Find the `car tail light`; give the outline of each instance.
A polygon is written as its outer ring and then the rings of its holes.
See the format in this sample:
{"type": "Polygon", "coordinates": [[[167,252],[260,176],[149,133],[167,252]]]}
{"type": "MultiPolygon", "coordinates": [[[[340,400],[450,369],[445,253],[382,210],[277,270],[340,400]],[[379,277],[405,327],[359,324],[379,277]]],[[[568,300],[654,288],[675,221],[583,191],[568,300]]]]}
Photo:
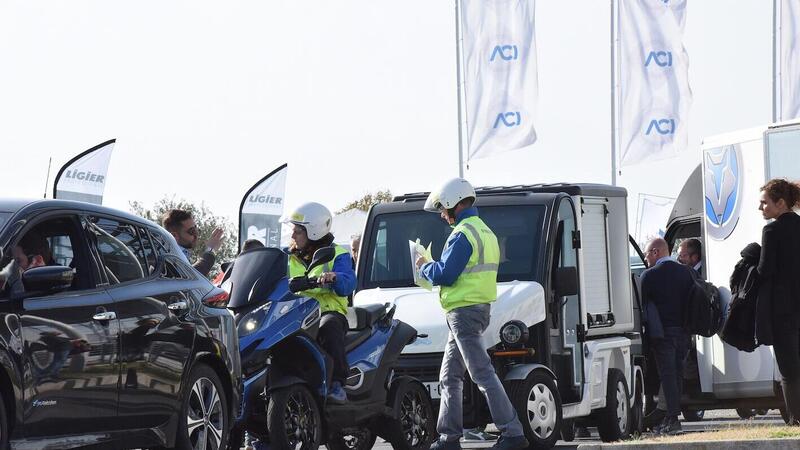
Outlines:
{"type": "Polygon", "coordinates": [[[202,301],[205,305],[218,308],[226,308],[229,300],[229,294],[225,291],[218,288],[211,291],[202,301]]]}

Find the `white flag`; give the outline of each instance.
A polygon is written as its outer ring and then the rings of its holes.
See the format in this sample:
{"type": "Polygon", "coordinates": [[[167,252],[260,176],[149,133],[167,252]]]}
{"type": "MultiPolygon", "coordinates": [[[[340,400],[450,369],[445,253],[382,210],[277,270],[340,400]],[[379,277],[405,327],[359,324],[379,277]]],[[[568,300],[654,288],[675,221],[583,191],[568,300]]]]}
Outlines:
{"type": "Polygon", "coordinates": [[[102,204],[102,200],[111,156],[116,140],[112,139],[89,149],[83,152],[62,166],[55,179],[54,186],[54,198],[80,201],[97,204],[102,204]]]}
{"type": "Polygon", "coordinates": [[[619,7],[619,97],[620,113],[618,166],[622,167],[646,161],[652,161],[672,157],[687,147],[689,111],[692,99],[688,76],[688,55],[683,44],[686,0],[619,0],[619,7]]]}
{"type": "Polygon", "coordinates": [[[800,0],[781,0],[778,2],[780,30],[778,34],[778,46],[777,51],[779,59],[778,65],[779,75],[778,87],[779,91],[778,96],[778,120],[782,121],[794,119],[800,117],[800,35],[800,0]]]}
{"type": "Polygon", "coordinates": [[[648,194],[640,194],[638,209],[639,211],[636,229],[636,239],[642,248],[650,240],[657,237],[663,237],[666,231],[667,223],[675,205],[675,199],[671,198],[648,194]]]}
{"type": "Polygon", "coordinates": [[[281,243],[281,227],[280,218],[283,212],[285,188],[288,166],[284,164],[270,173],[260,180],[245,194],[240,205],[239,236],[240,250],[243,243],[249,239],[255,239],[268,247],[279,247],[281,243]]]}
{"type": "Polygon", "coordinates": [[[461,0],[461,15],[463,30],[465,101],[468,159],[481,158],[504,151],[513,150],[533,144],[536,140],[533,115],[538,98],[538,89],[536,51],[534,36],[534,0],[461,0]]]}

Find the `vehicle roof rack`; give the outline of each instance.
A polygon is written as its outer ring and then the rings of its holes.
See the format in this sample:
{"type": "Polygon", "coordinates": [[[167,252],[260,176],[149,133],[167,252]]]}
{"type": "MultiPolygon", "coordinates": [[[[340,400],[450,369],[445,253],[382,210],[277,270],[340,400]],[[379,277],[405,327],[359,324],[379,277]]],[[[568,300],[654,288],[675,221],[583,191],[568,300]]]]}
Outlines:
{"type": "MultiPolygon", "coordinates": [[[[602,184],[584,183],[570,183],[563,182],[559,183],[546,183],[526,185],[496,186],[484,186],[475,188],[477,196],[520,194],[549,193],[558,193],[562,192],[571,195],[577,195],[611,197],[623,197],[627,195],[626,189],[622,187],[602,184]]],[[[418,192],[400,195],[393,198],[394,202],[407,201],[414,201],[425,200],[430,192],[418,192]]]]}

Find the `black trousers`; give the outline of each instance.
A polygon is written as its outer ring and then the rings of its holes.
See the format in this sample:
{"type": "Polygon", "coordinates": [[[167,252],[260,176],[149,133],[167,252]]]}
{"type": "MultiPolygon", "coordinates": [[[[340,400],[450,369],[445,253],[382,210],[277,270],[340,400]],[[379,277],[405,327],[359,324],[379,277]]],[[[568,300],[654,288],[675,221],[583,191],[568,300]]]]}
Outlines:
{"type": "Polygon", "coordinates": [[[344,387],[349,371],[349,366],[346,358],[344,338],[348,328],[347,319],[341,313],[329,311],[322,314],[318,336],[318,341],[320,345],[333,359],[333,381],[339,381],[344,387]]]}
{"type": "Polygon", "coordinates": [[[683,378],[683,365],[688,349],[688,338],[681,327],[664,327],[664,339],[650,339],[667,405],[667,416],[677,418],[681,411],[680,403],[683,378]]]}

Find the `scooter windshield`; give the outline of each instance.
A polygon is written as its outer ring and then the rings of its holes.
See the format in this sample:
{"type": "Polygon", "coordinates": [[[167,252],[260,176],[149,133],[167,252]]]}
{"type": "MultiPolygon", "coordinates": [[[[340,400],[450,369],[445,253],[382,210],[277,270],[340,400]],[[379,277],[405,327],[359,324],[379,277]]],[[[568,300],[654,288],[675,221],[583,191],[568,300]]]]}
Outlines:
{"type": "Polygon", "coordinates": [[[234,309],[242,307],[252,303],[258,303],[266,300],[268,296],[274,289],[276,285],[287,273],[287,254],[281,250],[274,248],[260,248],[243,252],[235,259],[231,268],[229,299],[228,307],[234,309]]]}

